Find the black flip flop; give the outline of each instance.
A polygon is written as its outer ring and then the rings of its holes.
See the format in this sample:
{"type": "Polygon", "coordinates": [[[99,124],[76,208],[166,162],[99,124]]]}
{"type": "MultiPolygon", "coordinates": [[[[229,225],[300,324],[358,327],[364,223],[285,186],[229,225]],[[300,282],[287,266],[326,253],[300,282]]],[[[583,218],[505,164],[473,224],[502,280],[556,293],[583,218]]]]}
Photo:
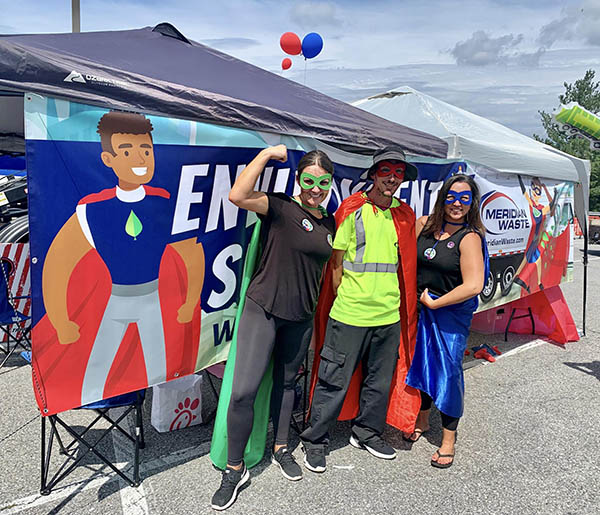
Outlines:
{"type": "Polygon", "coordinates": [[[441,464],[438,462],[432,459],[431,461],[431,465],[436,468],[445,469],[451,467],[453,463],[455,454],[441,454],[438,449],[436,452],[438,456],[438,458],[454,458],[449,463],[441,464]]]}

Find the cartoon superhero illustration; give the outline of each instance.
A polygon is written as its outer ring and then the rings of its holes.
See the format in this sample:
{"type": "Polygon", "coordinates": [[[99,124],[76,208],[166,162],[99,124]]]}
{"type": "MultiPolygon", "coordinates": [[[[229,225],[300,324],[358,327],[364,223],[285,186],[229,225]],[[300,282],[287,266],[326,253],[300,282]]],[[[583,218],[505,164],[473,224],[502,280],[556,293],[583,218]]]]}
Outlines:
{"type": "Polygon", "coordinates": [[[173,242],[171,227],[173,207],[167,190],[148,185],[154,176],[155,164],[151,122],[142,115],[112,111],[102,116],[98,124],[102,150],[100,157],[104,165],[113,171],[117,179],[117,186],[85,197],[79,201],[75,212],[60,229],[49,248],[43,268],[42,291],[48,320],[56,332],[57,342],[68,348],[80,345],[85,338],[90,339],[87,363],[81,373],[81,405],[103,398],[110,373],[115,371],[117,354],[131,332],[131,324],[137,328],[148,385],[163,382],[173,377],[168,374],[168,336],[175,324],[191,324],[193,318],[200,317],[199,303],[204,279],[204,253],[202,245],[194,238],[173,242]],[[91,293],[79,302],[95,303],[97,308],[106,305],[95,323],[78,317],[79,307],[74,308],[72,288],[78,289],[74,284],[77,268],[87,267],[87,283],[91,272],[103,276],[102,263],[110,276],[110,283],[104,288],[105,294],[91,293]],[[181,294],[177,297],[163,293],[172,286],[161,280],[159,289],[159,274],[169,259],[182,265],[181,294]],[[169,303],[175,306],[171,322],[165,318],[169,303]],[[97,254],[102,262],[93,266],[86,264],[95,258],[89,254],[97,254]],[[98,323],[96,332],[84,325],[98,323]]]}
{"type": "Polygon", "coordinates": [[[515,274],[514,282],[529,294],[532,288],[543,290],[542,277],[542,257],[546,250],[552,237],[551,233],[547,229],[547,221],[553,217],[559,194],[552,196],[545,185],[536,177],[532,177],[528,193],[520,174],[518,178],[523,194],[529,203],[532,226],[524,258],[515,274]],[[548,204],[544,205],[541,198],[544,191],[546,195],[548,204]],[[528,281],[523,278],[529,277],[528,281]]]}

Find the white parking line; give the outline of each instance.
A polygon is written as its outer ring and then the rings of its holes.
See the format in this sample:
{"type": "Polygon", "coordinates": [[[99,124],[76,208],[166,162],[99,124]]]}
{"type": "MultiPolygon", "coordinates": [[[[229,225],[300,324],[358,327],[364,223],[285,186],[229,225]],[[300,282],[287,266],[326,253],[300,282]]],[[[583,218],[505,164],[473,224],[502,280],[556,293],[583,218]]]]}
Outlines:
{"type": "MultiPolygon", "coordinates": [[[[600,260],[600,256],[593,256],[588,254],[588,263],[592,261],[599,260],[600,260]]],[[[574,264],[583,265],[583,260],[576,260],[575,259],[574,264]]]]}
{"type": "MultiPolygon", "coordinates": [[[[121,478],[119,476],[119,482],[120,486],[119,490],[123,512],[123,515],[149,515],[149,509],[144,490],[143,483],[136,488],[131,486],[121,478]]],[[[131,442],[123,435],[117,431],[112,431],[111,433],[115,455],[116,462],[126,462],[131,453],[131,442]]],[[[135,426],[130,417],[126,417],[129,428],[129,433],[134,435],[135,426]]],[[[122,412],[125,408],[118,409],[122,412]]],[[[120,413],[116,414],[117,419],[120,413]]]]}
{"type": "MultiPolygon", "coordinates": [[[[71,484],[67,486],[54,489],[50,495],[46,496],[36,494],[12,501],[0,506],[0,515],[11,515],[40,506],[57,501],[83,491],[98,489],[104,484],[117,479],[116,474],[98,472],[103,476],[71,484]]],[[[198,446],[190,447],[150,461],[145,463],[140,463],[140,473],[142,477],[150,475],[153,471],[179,464],[207,454],[210,448],[210,442],[206,442],[198,446]]],[[[132,467],[128,461],[115,463],[115,466],[121,470],[132,467]]],[[[126,501],[133,498],[128,495],[124,496],[126,501]]],[[[127,509],[132,507],[127,503],[127,509]]],[[[124,502],[122,509],[126,509],[124,502]]],[[[123,512],[129,514],[135,512],[123,512]]],[[[130,491],[134,489],[129,487],[130,491]]]]}
{"type": "MultiPolygon", "coordinates": [[[[548,343],[546,340],[541,339],[537,339],[510,350],[502,353],[501,355],[495,357],[496,361],[497,360],[510,356],[529,350],[541,345],[548,343]]],[[[481,365],[489,365],[493,364],[493,362],[484,361],[481,365]]]]}

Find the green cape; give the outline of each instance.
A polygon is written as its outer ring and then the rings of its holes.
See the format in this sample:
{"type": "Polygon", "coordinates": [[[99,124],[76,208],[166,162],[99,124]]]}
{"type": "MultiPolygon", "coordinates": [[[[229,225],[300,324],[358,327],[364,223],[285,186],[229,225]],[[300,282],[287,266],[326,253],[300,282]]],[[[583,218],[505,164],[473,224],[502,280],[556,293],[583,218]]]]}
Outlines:
{"type": "MultiPolygon", "coordinates": [[[[244,306],[247,290],[260,254],[260,237],[261,223],[260,218],[256,223],[246,254],[243,270],[239,303],[236,315],[234,332],[224,373],[214,427],[210,453],[211,460],[218,469],[225,469],[227,464],[228,441],[227,436],[227,414],[232,388],[235,364],[239,323],[244,306]]],[[[273,361],[272,359],[261,381],[254,405],[254,420],[252,430],[244,452],[244,461],[248,468],[255,466],[262,460],[265,448],[270,410],[270,400],[273,381],[272,379],[273,361]]]]}

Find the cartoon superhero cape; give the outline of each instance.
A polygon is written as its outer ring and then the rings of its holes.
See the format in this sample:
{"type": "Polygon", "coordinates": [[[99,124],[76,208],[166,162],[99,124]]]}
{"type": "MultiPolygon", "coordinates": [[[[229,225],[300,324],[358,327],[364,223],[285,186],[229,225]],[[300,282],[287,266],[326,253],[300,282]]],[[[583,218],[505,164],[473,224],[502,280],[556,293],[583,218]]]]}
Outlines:
{"type": "MultiPolygon", "coordinates": [[[[57,333],[46,314],[32,329],[32,370],[34,391],[41,413],[45,416],[81,406],[81,392],[85,370],[99,326],[111,293],[112,283],[109,271],[96,250],[92,249],[82,258],[73,271],[67,287],[67,307],[70,319],[80,326],[80,339],[71,344],[62,345],[58,342],[57,333]]],[[[185,300],[187,289],[187,272],[183,260],[171,246],[167,245],[162,257],[159,270],[159,294],[165,337],[167,369],[167,380],[193,373],[196,367],[201,323],[201,313],[200,300],[195,308],[192,321],[186,324],[177,323],[177,312],[185,300]]],[[[137,327],[133,322],[127,329],[108,376],[103,397],[108,398],[150,386],[147,381],[145,366],[137,327]]],[[[105,200],[115,196],[116,190],[112,188],[82,199],[81,203],[105,200]]],[[[166,190],[145,186],[147,195],[169,196],[166,190]]]]}
{"type": "MultiPolygon", "coordinates": [[[[413,432],[421,401],[419,392],[405,383],[406,375],[410,367],[416,340],[416,306],[417,296],[416,273],[416,257],[415,214],[407,204],[401,202],[399,206],[390,208],[398,237],[399,251],[398,277],[400,290],[400,312],[401,334],[398,361],[391,388],[387,416],[387,423],[404,432],[413,432]]],[[[315,354],[312,368],[310,394],[311,404],[318,377],[320,359],[320,351],[323,345],[328,317],[334,298],[332,275],[332,263],[330,259],[325,272],[315,318],[315,354]]],[[[360,386],[362,381],[362,367],[359,365],[352,379],[338,420],[354,419],[358,414],[360,386]]],[[[335,215],[337,227],[341,224],[345,218],[353,213],[367,202],[367,195],[363,192],[358,192],[345,199],[340,206],[335,215]]]]}
{"type": "Polygon", "coordinates": [[[536,237],[536,227],[533,227],[529,234],[527,243],[525,247],[525,255],[527,255],[529,249],[533,246],[537,248],[542,238],[544,231],[545,224],[547,215],[543,214],[543,210],[544,206],[541,204],[537,204],[533,207],[530,202],[529,206],[530,218],[533,221],[535,218],[533,212],[534,208],[541,212],[541,218],[538,224],[540,228],[539,232],[536,237]]]}
{"type": "MultiPolygon", "coordinates": [[[[256,223],[246,255],[244,264],[238,308],[236,314],[234,332],[224,373],[213,431],[210,453],[211,460],[218,469],[226,469],[228,455],[227,423],[227,413],[231,396],[236,357],[237,339],[240,318],[245,304],[246,293],[260,255],[260,237],[261,223],[260,218],[256,223]]],[[[273,382],[272,374],[273,366],[272,358],[260,384],[254,404],[254,418],[252,430],[244,452],[244,462],[248,468],[255,466],[262,460],[265,448],[268,422],[270,414],[270,401],[273,382]]]]}

